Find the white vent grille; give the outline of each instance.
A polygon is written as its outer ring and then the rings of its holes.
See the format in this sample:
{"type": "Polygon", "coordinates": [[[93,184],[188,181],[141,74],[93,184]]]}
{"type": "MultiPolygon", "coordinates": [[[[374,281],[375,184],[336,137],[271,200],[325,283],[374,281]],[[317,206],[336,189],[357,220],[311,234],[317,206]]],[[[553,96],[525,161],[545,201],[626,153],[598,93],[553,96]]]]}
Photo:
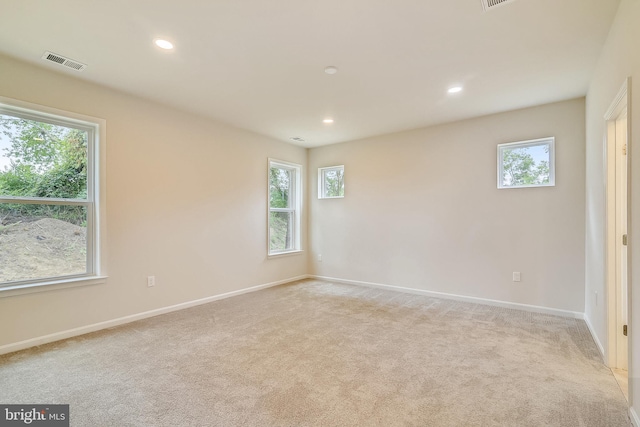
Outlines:
{"type": "Polygon", "coordinates": [[[59,64],[77,71],[82,71],[86,69],[87,65],[71,59],[48,51],[43,54],[42,59],[59,64]]]}
{"type": "Polygon", "coordinates": [[[484,10],[487,11],[495,7],[506,4],[507,3],[513,2],[515,0],[481,0],[482,4],[484,10]]]}

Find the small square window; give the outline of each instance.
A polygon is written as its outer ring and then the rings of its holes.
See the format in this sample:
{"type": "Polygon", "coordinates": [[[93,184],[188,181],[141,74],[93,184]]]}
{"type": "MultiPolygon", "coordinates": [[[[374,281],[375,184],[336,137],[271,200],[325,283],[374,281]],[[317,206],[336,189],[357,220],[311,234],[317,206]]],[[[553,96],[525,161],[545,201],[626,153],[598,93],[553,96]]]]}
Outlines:
{"type": "Polygon", "coordinates": [[[321,168],[318,169],[318,198],[340,198],[344,197],[344,165],[336,166],[321,168]]]}
{"type": "Polygon", "coordinates": [[[502,144],[498,144],[498,180],[497,185],[499,189],[550,186],[555,186],[555,160],[554,151],[555,137],[502,144]]]}

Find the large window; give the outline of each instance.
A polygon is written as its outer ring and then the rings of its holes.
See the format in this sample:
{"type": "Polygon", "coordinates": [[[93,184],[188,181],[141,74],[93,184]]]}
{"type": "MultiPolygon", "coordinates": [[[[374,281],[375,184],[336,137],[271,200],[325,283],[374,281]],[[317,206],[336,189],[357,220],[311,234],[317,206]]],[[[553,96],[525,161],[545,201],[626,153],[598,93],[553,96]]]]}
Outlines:
{"type": "Polygon", "coordinates": [[[54,283],[97,276],[99,269],[97,254],[97,191],[96,156],[99,125],[95,123],[0,103],[0,290],[54,283]]]}
{"type": "Polygon", "coordinates": [[[295,164],[269,159],[269,218],[268,223],[269,255],[275,255],[300,251],[300,217],[301,195],[301,166],[295,164]]]}

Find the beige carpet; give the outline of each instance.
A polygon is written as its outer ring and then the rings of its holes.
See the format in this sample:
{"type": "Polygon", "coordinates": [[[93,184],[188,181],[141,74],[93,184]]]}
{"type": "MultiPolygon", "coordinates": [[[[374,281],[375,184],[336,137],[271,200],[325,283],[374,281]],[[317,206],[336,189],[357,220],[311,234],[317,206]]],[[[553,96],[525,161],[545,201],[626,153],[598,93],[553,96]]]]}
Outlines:
{"type": "Polygon", "coordinates": [[[223,300],[104,331],[0,357],[0,403],[70,403],[72,426],[579,426],[629,426],[625,400],[610,371],[602,363],[584,321],[366,288],[313,281],[304,281],[223,300]]]}

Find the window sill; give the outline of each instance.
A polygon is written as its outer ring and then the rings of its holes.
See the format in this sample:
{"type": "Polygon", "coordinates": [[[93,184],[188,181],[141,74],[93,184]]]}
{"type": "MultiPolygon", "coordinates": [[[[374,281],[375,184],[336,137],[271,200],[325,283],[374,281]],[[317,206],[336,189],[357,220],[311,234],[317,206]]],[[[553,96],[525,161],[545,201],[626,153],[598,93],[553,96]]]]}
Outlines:
{"type": "Polygon", "coordinates": [[[277,258],[294,255],[298,255],[303,253],[305,251],[301,250],[293,250],[295,251],[280,252],[278,253],[268,254],[267,258],[277,258]]]}
{"type": "Polygon", "coordinates": [[[0,287],[0,298],[50,291],[76,287],[93,285],[106,283],[107,279],[107,276],[93,276],[89,277],[85,277],[68,279],[63,279],[46,282],[25,283],[0,287]]]}
{"type": "Polygon", "coordinates": [[[510,189],[529,188],[550,187],[554,187],[556,183],[550,183],[548,184],[540,184],[524,185],[504,186],[500,186],[500,185],[496,188],[501,189],[510,189]]]}

